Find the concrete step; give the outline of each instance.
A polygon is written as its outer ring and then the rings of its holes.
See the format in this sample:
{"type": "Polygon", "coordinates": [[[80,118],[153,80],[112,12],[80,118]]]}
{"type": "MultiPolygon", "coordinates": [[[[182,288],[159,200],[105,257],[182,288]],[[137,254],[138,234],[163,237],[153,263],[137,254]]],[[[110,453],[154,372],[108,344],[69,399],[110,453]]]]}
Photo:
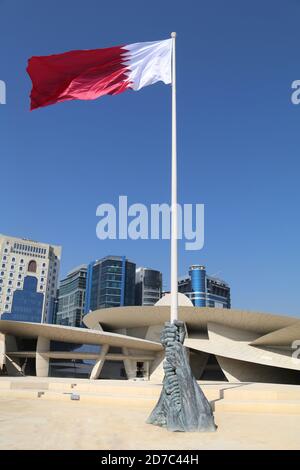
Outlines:
{"type": "Polygon", "coordinates": [[[293,388],[293,386],[286,388],[271,389],[269,388],[253,388],[252,389],[250,385],[249,388],[241,388],[227,389],[222,392],[222,396],[226,399],[231,400],[246,401],[277,400],[281,401],[282,400],[300,400],[300,387],[293,388]]]}
{"type": "MultiPolygon", "coordinates": [[[[18,398],[37,399],[35,398],[54,400],[70,400],[72,395],[79,397],[81,402],[87,402],[110,403],[114,401],[123,402],[128,405],[131,404],[136,406],[147,403],[152,407],[157,403],[161,390],[161,386],[153,387],[138,387],[130,386],[122,387],[108,385],[102,386],[88,386],[70,387],[62,386],[67,384],[60,384],[61,386],[55,386],[58,384],[52,384],[47,390],[43,383],[36,383],[34,388],[32,384],[28,384],[22,388],[20,382],[16,387],[16,383],[10,388],[0,386],[0,398],[18,398]]],[[[211,402],[220,398],[218,390],[211,389],[204,393],[211,402]]]]}
{"type": "Polygon", "coordinates": [[[118,403],[128,407],[129,406],[137,407],[146,405],[153,408],[157,401],[157,398],[138,396],[125,396],[113,394],[102,394],[67,392],[57,392],[46,390],[47,391],[42,390],[22,389],[0,389],[0,399],[26,399],[43,400],[64,401],[68,401],[84,403],[97,403],[100,405],[112,404],[117,401],[118,403]]]}
{"type": "MultiPolygon", "coordinates": [[[[8,381],[0,381],[0,394],[2,390],[18,390],[22,391],[30,390],[38,392],[41,391],[49,391],[61,393],[70,393],[94,395],[100,395],[101,397],[132,398],[146,398],[158,400],[161,390],[161,385],[150,384],[149,382],[108,381],[71,382],[59,381],[58,382],[52,381],[44,382],[40,381],[16,380],[8,381]]],[[[219,386],[214,387],[210,386],[207,387],[203,386],[202,388],[206,396],[210,400],[216,400],[220,398],[219,386]]]]}
{"type": "Polygon", "coordinates": [[[107,383],[101,381],[100,383],[75,383],[70,384],[60,383],[49,383],[48,389],[54,391],[71,391],[77,393],[92,393],[111,394],[124,395],[129,396],[142,394],[148,396],[155,396],[159,395],[162,386],[142,386],[139,384],[128,385],[124,386],[116,384],[107,383]]]}
{"type": "Polygon", "coordinates": [[[10,385],[10,389],[13,390],[46,390],[49,388],[49,384],[46,382],[11,382],[10,385]]]}
{"type": "MultiPolygon", "coordinates": [[[[49,384],[49,390],[56,391],[71,391],[75,393],[84,394],[86,393],[91,394],[98,394],[102,396],[121,397],[134,397],[138,398],[141,397],[154,399],[158,399],[161,392],[161,386],[151,386],[147,385],[141,386],[130,385],[126,386],[110,385],[103,384],[101,385],[97,385],[79,384],[73,387],[67,388],[62,384],[56,385],[58,384],[49,384]]],[[[209,400],[215,400],[220,398],[220,394],[218,389],[209,388],[211,389],[203,389],[206,396],[209,400]]]]}
{"type": "MultiPolygon", "coordinates": [[[[41,400],[61,401],[77,403],[97,403],[101,406],[112,405],[117,401],[119,405],[134,407],[143,407],[147,406],[151,411],[157,402],[157,397],[141,396],[127,396],[115,394],[107,394],[99,393],[97,394],[85,392],[81,393],[71,392],[61,392],[45,390],[21,389],[3,389],[0,390],[0,398],[13,399],[28,399],[41,400]]],[[[216,413],[229,412],[252,413],[265,413],[288,414],[300,414],[300,400],[241,400],[241,401],[225,399],[211,400],[213,408],[216,413]]]]}
{"type": "Polygon", "coordinates": [[[231,401],[227,399],[215,402],[213,407],[215,412],[232,412],[255,413],[265,413],[288,414],[300,414],[300,400],[292,401],[294,400],[261,400],[249,401],[245,400],[241,401],[231,401]]]}
{"type": "MultiPolygon", "coordinates": [[[[123,381],[103,380],[93,381],[82,379],[62,379],[30,377],[26,378],[0,378],[0,398],[15,398],[68,401],[73,397],[74,402],[79,401],[83,403],[99,403],[99,405],[114,404],[114,402],[122,403],[126,406],[146,406],[150,409],[154,407],[159,397],[161,390],[161,384],[156,384],[145,381],[123,381]]],[[[199,383],[205,395],[217,412],[243,412],[300,414],[300,387],[291,385],[223,383],[207,383],[199,383]]]]}

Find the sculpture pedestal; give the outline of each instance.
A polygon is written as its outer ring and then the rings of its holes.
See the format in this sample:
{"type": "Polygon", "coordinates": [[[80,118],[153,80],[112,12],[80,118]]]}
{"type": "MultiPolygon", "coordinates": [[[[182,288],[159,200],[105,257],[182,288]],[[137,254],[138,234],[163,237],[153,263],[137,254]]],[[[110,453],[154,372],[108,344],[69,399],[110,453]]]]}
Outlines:
{"type": "Polygon", "coordinates": [[[170,431],[197,432],[213,432],[217,428],[214,422],[214,418],[210,404],[192,374],[186,349],[183,345],[185,334],[184,322],[177,321],[173,323],[166,323],[161,337],[161,341],[165,349],[165,360],[163,365],[165,374],[162,391],[158,402],[148,419],[147,423],[159,426],[165,427],[170,431]]]}

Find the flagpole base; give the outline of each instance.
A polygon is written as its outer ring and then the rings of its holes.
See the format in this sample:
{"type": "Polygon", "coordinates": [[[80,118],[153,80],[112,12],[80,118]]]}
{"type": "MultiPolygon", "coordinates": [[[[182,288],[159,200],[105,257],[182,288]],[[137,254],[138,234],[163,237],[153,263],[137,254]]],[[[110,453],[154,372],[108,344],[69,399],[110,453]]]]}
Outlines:
{"type": "Polygon", "coordinates": [[[165,373],[162,391],[158,402],[147,420],[147,423],[163,427],[170,431],[195,432],[214,432],[218,428],[215,424],[212,410],[209,403],[193,375],[190,366],[186,348],[183,345],[185,334],[185,327],[183,322],[179,321],[172,323],[166,323],[161,336],[161,341],[165,349],[165,360],[163,364],[165,373]]]}

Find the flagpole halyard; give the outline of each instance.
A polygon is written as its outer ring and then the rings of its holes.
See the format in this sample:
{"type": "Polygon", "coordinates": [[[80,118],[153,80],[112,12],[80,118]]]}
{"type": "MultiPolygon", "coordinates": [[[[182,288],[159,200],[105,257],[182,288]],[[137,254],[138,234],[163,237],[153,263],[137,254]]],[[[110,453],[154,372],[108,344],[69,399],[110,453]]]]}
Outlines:
{"type": "Polygon", "coordinates": [[[177,236],[178,232],[177,195],[177,133],[176,110],[176,32],[171,32],[172,42],[172,145],[171,186],[171,306],[170,319],[172,323],[178,319],[178,246],[177,236]]]}

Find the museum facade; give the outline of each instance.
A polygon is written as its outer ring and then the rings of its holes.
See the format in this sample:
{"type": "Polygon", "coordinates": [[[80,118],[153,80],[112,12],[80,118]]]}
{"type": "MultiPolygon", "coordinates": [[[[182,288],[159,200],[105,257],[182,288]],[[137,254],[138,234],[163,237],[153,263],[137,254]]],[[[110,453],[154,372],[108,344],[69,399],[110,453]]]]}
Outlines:
{"type": "MultiPolygon", "coordinates": [[[[140,379],[158,381],[162,380],[164,351],[160,341],[161,330],[169,319],[170,310],[168,296],[164,296],[155,306],[132,306],[101,309],[91,312],[84,317],[85,328],[80,328],[40,323],[0,320],[0,373],[13,376],[26,375],[69,377],[81,377],[93,379],[140,379]]],[[[300,364],[295,347],[300,336],[300,321],[294,317],[231,309],[225,309],[206,307],[194,307],[186,296],[179,294],[179,317],[186,325],[185,345],[188,349],[191,367],[197,380],[222,380],[232,382],[259,382],[300,384],[300,364]]]]}

